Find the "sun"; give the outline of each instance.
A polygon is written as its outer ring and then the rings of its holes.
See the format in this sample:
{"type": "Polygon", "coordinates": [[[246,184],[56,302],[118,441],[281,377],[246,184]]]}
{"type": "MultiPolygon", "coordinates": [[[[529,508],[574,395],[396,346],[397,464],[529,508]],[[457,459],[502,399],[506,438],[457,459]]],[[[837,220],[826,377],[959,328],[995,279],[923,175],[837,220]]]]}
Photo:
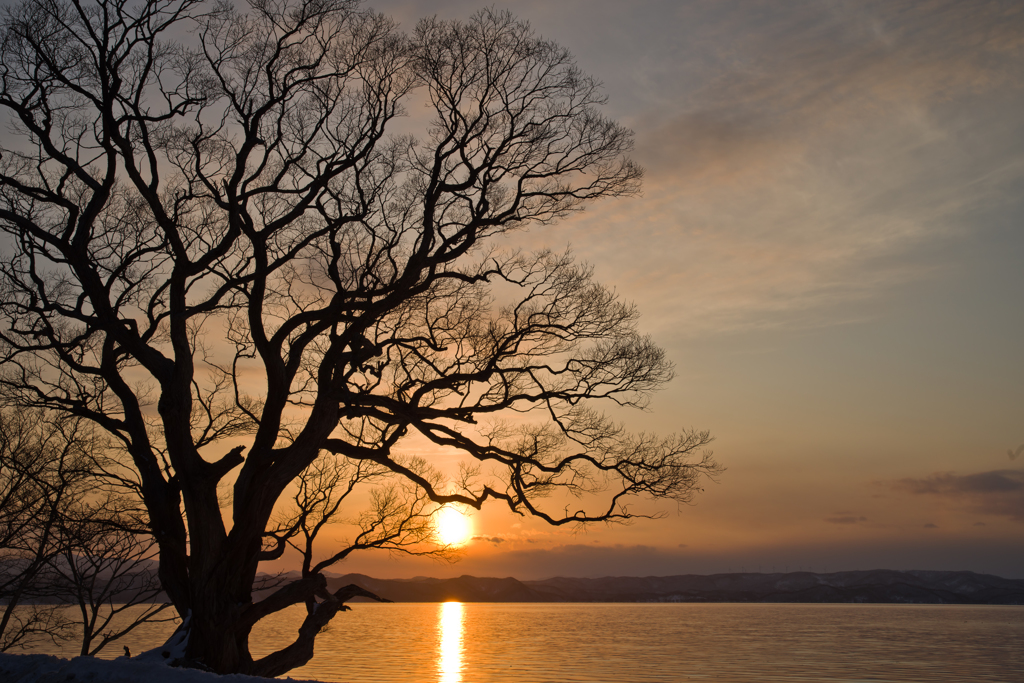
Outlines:
{"type": "Polygon", "coordinates": [[[456,546],[466,543],[472,535],[472,520],[457,509],[452,507],[444,507],[436,514],[435,521],[437,539],[443,544],[456,546]]]}

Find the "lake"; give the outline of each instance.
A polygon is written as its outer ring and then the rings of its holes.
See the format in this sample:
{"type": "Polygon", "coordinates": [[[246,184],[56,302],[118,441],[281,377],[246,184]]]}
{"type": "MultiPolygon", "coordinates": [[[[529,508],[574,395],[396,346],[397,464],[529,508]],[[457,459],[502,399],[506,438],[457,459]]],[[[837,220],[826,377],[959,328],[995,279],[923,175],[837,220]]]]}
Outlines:
{"type": "MultiPolygon", "coordinates": [[[[1024,607],[908,605],[561,603],[357,603],[318,638],[316,658],[289,676],[347,683],[403,683],[407,682],[476,683],[491,681],[543,682],[782,681],[906,682],[913,681],[1024,681],[1024,607]]],[[[275,634],[291,635],[301,619],[301,607],[262,622],[254,636],[253,656],[265,655],[275,634]]],[[[161,638],[154,628],[123,639],[135,652],[154,646],[161,638]]],[[[100,656],[113,657],[121,653],[120,641],[100,656]]],[[[54,647],[41,645],[32,651],[60,654],[54,647]]]]}

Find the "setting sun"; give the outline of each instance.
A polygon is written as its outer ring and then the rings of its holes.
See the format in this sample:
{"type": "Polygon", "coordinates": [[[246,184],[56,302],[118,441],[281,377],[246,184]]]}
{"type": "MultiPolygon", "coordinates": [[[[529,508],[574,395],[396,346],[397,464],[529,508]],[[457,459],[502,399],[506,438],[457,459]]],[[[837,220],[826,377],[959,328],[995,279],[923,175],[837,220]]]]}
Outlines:
{"type": "Polygon", "coordinates": [[[437,539],[445,545],[461,545],[467,542],[472,534],[472,521],[457,509],[446,506],[438,512],[435,519],[437,539]]]}

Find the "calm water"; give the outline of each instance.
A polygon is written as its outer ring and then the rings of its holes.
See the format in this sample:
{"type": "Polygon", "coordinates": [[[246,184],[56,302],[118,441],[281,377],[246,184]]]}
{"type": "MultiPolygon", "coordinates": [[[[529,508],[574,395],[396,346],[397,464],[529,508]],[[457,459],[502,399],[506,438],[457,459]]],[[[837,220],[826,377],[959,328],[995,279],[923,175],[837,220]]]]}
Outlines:
{"type": "MultiPolygon", "coordinates": [[[[345,683],[395,683],[433,681],[440,683],[518,682],[805,681],[998,681],[1007,683],[1024,681],[1024,607],[864,605],[673,604],[554,604],[422,603],[390,604],[362,603],[337,618],[317,642],[317,655],[309,665],[288,675],[345,683]]],[[[293,634],[303,613],[301,607],[261,623],[254,639],[253,655],[266,654],[274,634],[293,634]]],[[[158,633],[133,634],[125,641],[135,652],[153,646],[158,633]]],[[[120,643],[103,654],[111,658],[121,652],[120,643]]],[[[41,645],[36,651],[54,651],[41,645]]]]}

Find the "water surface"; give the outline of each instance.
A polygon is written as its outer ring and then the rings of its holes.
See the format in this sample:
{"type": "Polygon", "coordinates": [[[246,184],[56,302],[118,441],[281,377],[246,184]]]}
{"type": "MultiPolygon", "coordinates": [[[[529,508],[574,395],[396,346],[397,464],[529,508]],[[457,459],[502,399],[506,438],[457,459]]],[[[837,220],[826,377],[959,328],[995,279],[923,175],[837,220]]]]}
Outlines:
{"type": "MultiPolygon", "coordinates": [[[[359,603],[349,612],[339,615],[318,639],[315,659],[289,676],[342,683],[477,683],[491,681],[551,682],[774,681],[912,682],[993,681],[1012,683],[1024,682],[1024,606],[997,606],[742,604],[642,604],[359,603]]],[[[303,613],[299,607],[261,622],[253,638],[253,656],[268,653],[274,642],[294,634],[303,613]]],[[[151,646],[158,633],[135,633],[125,641],[135,652],[151,646]]],[[[120,655],[120,645],[102,656],[120,655]]]]}

